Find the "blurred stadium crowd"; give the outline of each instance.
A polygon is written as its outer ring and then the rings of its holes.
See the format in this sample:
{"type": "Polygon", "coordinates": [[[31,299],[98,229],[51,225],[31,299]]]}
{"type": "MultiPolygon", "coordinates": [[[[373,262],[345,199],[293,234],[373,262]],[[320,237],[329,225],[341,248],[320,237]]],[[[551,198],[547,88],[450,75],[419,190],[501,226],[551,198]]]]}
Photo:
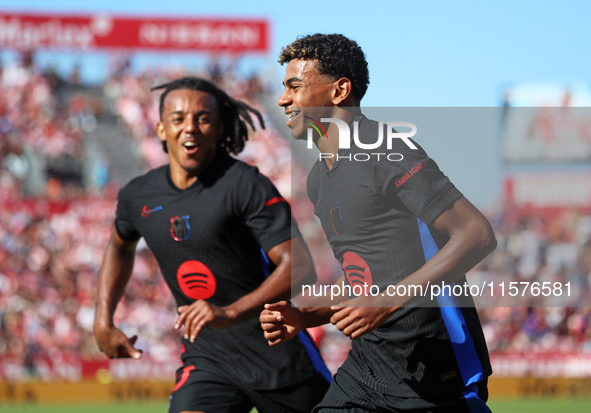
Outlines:
{"type": "MultiPolygon", "coordinates": [[[[106,111],[113,110],[143,159],[146,170],[168,161],[154,132],[158,116],[158,92],[150,92],[151,88],[173,78],[189,74],[184,66],[135,72],[127,60],[116,61],[104,86],[105,101],[79,94],[65,103],[59,100],[59,92],[63,85],[79,83],[76,70],[65,80],[52,71],[43,71],[36,66],[33,53],[24,53],[21,60],[0,67],[0,358],[20,361],[31,379],[37,376],[36,360],[43,358],[79,357],[90,360],[102,357],[94,341],[92,330],[97,273],[113,222],[119,185],[106,174],[103,184],[90,188],[85,179],[85,133],[94,129],[106,111]]],[[[499,307],[490,302],[479,310],[490,351],[494,353],[545,352],[591,352],[591,309],[580,304],[590,298],[591,268],[591,212],[567,210],[552,214],[541,214],[500,202],[485,211],[494,227],[499,243],[498,249],[472,272],[479,279],[522,281],[570,281],[579,298],[565,307],[541,307],[537,301],[524,301],[521,306],[499,307]]],[[[326,242],[318,227],[309,202],[295,188],[305,188],[305,170],[298,162],[292,162],[290,144],[276,129],[263,102],[270,91],[263,78],[239,75],[236,61],[225,65],[213,60],[203,71],[189,73],[210,79],[235,98],[246,101],[264,113],[267,128],[253,133],[240,158],[259,167],[291,201],[301,230],[305,235],[315,259],[320,282],[327,283],[342,271],[332,254],[321,253],[326,242]]],[[[167,360],[179,353],[179,333],[174,330],[175,306],[149,250],[140,243],[132,279],[116,315],[116,322],[129,335],[137,334],[140,338],[139,346],[156,359],[167,360]]],[[[330,326],[315,332],[324,356],[333,372],[344,359],[349,347],[348,340],[330,326]]]]}

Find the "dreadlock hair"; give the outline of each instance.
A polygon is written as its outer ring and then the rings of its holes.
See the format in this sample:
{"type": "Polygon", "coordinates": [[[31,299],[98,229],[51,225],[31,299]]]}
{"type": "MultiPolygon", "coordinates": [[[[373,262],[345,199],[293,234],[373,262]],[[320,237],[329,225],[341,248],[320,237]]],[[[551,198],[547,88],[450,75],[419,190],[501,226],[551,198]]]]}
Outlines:
{"type": "MultiPolygon", "coordinates": [[[[163,118],[164,102],[168,94],[174,90],[184,89],[202,91],[211,94],[216,100],[219,114],[224,126],[224,131],[225,137],[219,141],[218,145],[225,149],[229,153],[238,154],[243,150],[245,143],[248,138],[248,133],[247,124],[255,131],[255,126],[252,117],[254,115],[263,129],[265,128],[264,120],[260,112],[243,102],[233,99],[215,85],[208,81],[198,77],[188,76],[171,81],[151,88],[151,91],[165,89],[160,96],[159,106],[160,120],[163,118]]],[[[162,142],[164,152],[168,153],[167,142],[162,142]]]]}
{"type": "Polygon", "coordinates": [[[278,62],[282,65],[295,59],[314,60],[318,62],[317,68],[319,73],[337,79],[345,77],[352,82],[352,95],[360,102],[367,90],[369,82],[368,64],[364,53],[359,45],[354,41],[340,34],[318,34],[300,36],[293,42],[281,50],[278,62]]]}

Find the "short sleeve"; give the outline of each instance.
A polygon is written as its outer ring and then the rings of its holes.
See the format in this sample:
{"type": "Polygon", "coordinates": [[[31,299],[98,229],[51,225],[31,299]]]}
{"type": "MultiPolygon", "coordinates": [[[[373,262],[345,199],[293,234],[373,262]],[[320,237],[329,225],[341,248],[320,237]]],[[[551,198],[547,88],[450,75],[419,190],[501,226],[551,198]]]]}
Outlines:
{"type": "Polygon", "coordinates": [[[414,214],[424,222],[429,225],[450,205],[456,200],[462,197],[462,193],[455,187],[439,168],[435,161],[429,157],[421,147],[413,141],[417,149],[412,149],[400,139],[395,139],[391,151],[400,156],[390,156],[390,159],[400,159],[396,161],[383,160],[374,163],[375,167],[374,175],[376,179],[376,185],[385,196],[395,196],[414,214]]]}
{"type": "Polygon", "coordinates": [[[128,192],[127,188],[124,188],[119,192],[118,197],[115,224],[115,228],[118,234],[124,241],[133,242],[138,240],[141,236],[135,228],[129,216],[129,211],[128,192]]]}
{"type": "Polygon", "coordinates": [[[240,179],[238,191],[237,206],[245,223],[250,229],[262,248],[267,252],[276,245],[300,235],[291,213],[291,209],[286,199],[281,195],[268,178],[259,173],[257,169],[253,168],[246,171],[240,179]]]}

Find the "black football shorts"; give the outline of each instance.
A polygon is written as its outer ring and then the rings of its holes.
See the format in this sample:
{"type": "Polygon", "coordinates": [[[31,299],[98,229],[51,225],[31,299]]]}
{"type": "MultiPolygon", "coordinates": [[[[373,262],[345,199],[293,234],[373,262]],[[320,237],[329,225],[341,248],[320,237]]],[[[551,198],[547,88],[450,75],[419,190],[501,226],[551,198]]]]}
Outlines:
{"type": "Polygon", "coordinates": [[[485,402],[488,397],[487,382],[475,383],[460,393],[449,395],[444,402],[433,403],[432,407],[425,407],[425,399],[400,398],[379,393],[369,388],[360,381],[346,373],[340,370],[335,376],[329,390],[324,398],[314,409],[313,413],[491,413],[485,402]]]}
{"type": "Polygon", "coordinates": [[[316,373],[313,377],[303,382],[285,387],[272,390],[254,390],[243,386],[231,377],[209,371],[198,370],[195,366],[186,365],[177,371],[176,380],[176,385],[170,397],[169,413],[177,413],[185,411],[201,411],[209,413],[249,413],[253,407],[256,407],[259,413],[300,413],[309,413],[313,408],[324,396],[329,386],[328,382],[320,373],[316,373]]]}

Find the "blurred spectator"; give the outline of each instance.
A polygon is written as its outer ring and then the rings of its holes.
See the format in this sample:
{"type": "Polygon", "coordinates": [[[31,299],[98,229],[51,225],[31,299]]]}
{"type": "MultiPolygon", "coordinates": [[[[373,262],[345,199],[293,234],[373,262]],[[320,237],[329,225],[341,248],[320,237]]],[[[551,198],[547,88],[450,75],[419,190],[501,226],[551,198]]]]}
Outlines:
{"type": "Polygon", "coordinates": [[[55,78],[55,72],[44,73],[35,65],[33,52],[27,51],[22,54],[20,63],[10,64],[3,69],[0,81],[0,142],[4,151],[8,150],[12,153],[6,160],[7,154],[3,154],[0,166],[0,176],[3,176],[4,188],[13,188],[9,191],[26,195],[37,194],[47,178],[55,178],[80,187],[81,177],[81,166],[84,156],[81,146],[85,131],[68,122],[67,111],[60,106],[55,87],[59,82],[55,78]],[[28,178],[28,182],[22,182],[28,178]]]}

